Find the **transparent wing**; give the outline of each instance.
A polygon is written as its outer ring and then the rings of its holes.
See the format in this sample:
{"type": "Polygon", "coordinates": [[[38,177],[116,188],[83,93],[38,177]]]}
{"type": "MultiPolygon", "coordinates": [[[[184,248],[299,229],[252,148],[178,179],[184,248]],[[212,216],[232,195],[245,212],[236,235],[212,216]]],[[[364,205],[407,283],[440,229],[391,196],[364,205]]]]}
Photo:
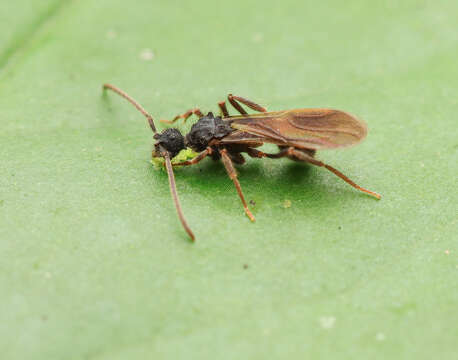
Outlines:
{"type": "Polygon", "coordinates": [[[230,117],[231,126],[236,129],[255,136],[258,140],[279,145],[294,146],[300,148],[317,149],[324,149],[346,147],[354,145],[358,143],[365,138],[367,131],[366,125],[362,121],[347,113],[338,110],[326,109],[297,109],[293,110],[230,117]]]}

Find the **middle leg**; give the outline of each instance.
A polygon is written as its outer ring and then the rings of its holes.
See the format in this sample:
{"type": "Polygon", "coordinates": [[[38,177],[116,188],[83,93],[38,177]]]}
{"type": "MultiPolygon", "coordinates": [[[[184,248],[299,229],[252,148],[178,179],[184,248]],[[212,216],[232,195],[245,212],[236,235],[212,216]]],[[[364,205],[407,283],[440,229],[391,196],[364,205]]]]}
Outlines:
{"type": "Polygon", "coordinates": [[[220,149],[221,158],[228,174],[232,181],[233,181],[239,196],[241,200],[246,214],[253,223],[255,219],[253,215],[249,209],[246,202],[239,182],[237,178],[237,174],[235,169],[230,158],[226,149],[222,149],[221,151],[220,149]]]}

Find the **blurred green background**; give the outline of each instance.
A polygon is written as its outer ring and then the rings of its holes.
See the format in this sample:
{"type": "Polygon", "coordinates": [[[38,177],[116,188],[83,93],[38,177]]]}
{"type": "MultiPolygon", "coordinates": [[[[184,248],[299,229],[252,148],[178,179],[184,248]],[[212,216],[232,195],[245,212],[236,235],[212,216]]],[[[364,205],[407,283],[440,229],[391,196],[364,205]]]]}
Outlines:
{"type": "Polygon", "coordinates": [[[458,321],[457,197],[458,2],[448,1],[227,1],[93,1],[20,0],[0,3],[0,346],[2,359],[305,359],[451,359],[457,357],[458,321]],[[113,82],[139,100],[157,119],[168,118],[196,105],[213,112],[229,92],[253,99],[271,110],[306,107],[332,107],[352,112],[367,121],[370,135],[363,144],[345,151],[323,151],[317,155],[359,183],[383,195],[381,202],[361,194],[325,170],[283,160],[250,160],[239,169],[241,185],[258,221],[254,225],[246,218],[235,190],[222,165],[208,160],[197,166],[176,171],[177,184],[185,214],[197,237],[196,245],[189,242],[178,221],[170,198],[166,173],[151,166],[152,134],[143,116],[113,93],[102,96],[101,84],[113,82]]]}

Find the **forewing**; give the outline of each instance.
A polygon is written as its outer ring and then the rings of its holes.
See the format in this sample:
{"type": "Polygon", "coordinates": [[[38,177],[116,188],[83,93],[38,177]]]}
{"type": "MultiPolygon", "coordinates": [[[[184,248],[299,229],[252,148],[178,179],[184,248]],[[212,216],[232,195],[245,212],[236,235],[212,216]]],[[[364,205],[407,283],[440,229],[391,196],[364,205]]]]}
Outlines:
{"type": "Polygon", "coordinates": [[[297,109],[284,111],[250,115],[230,118],[232,119],[231,127],[247,133],[262,137],[264,142],[301,148],[316,149],[323,149],[345,147],[354,145],[360,142],[366,136],[367,130],[366,125],[361,121],[349,114],[338,110],[324,109],[297,109]]]}

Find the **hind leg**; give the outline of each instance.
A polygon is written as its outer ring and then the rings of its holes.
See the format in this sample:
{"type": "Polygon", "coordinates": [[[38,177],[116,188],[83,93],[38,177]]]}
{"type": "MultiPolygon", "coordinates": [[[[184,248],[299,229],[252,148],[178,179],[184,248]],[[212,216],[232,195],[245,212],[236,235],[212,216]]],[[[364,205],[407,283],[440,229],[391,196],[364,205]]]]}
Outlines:
{"type": "Polygon", "coordinates": [[[371,191],[360,186],[346,176],[338,170],[331,166],[323,162],[316,159],[305,152],[291,147],[287,149],[288,157],[294,160],[306,162],[312,164],[316,166],[323,167],[330,171],[353,187],[358,190],[366,193],[380,200],[382,196],[377,193],[371,191]]]}
{"type": "MultiPolygon", "coordinates": [[[[229,94],[227,98],[231,105],[242,115],[246,115],[247,113],[240,103],[241,103],[256,111],[261,112],[267,112],[266,108],[250,100],[246,99],[242,97],[236,96],[229,94]]],[[[221,112],[224,118],[230,116],[227,109],[225,101],[222,101],[217,104],[220,108],[221,112]]]]}
{"type": "Polygon", "coordinates": [[[292,160],[303,162],[306,162],[316,166],[323,167],[330,171],[353,187],[360,191],[364,192],[380,200],[381,196],[377,193],[373,192],[360,186],[346,176],[338,170],[325,163],[314,158],[315,150],[309,149],[297,149],[293,147],[280,147],[280,152],[275,154],[268,154],[252,148],[247,149],[247,154],[252,157],[263,158],[261,157],[276,158],[288,157],[292,160]]]}

